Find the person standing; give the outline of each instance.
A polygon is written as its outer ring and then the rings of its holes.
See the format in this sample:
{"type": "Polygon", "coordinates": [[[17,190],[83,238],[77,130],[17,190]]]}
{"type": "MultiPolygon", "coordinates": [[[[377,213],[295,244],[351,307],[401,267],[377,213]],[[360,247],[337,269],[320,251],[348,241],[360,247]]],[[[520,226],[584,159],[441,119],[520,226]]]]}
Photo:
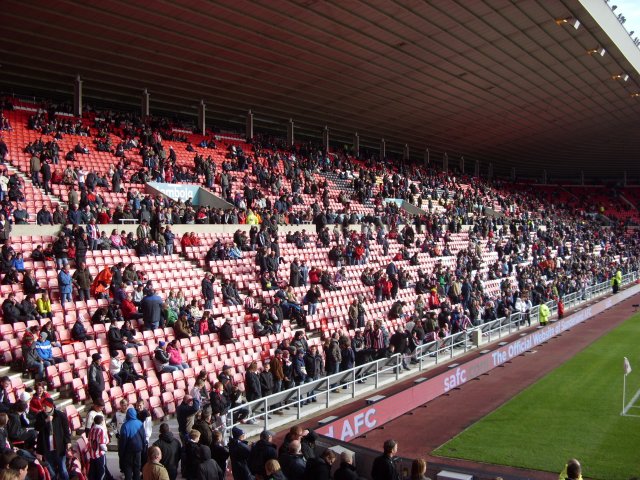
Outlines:
{"type": "MultiPolygon", "coordinates": [[[[426,478],[427,463],[422,457],[417,459],[413,460],[411,468],[411,475],[410,480],[430,480],[427,476],[426,478]]],[[[340,480],[337,477],[336,475],[336,480],[340,480]]]]}
{"type": "Polygon", "coordinates": [[[353,458],[351,453],[347,451],[343,451],[341,454],[341,462],[339,467],[335,472],[334,476],[334,480],[357,480],[360,478],[353,464],[353,458]]]}
{"type": "Polygon", "coordinates": [[[70,268],[68,264],[65,264],[59,272],[58,275],[58,282],[61,298],[61,303],[64,309],[65,302],[72,302],[72,293],[73,283],[72,277],[70,273],[70,268]]]}
{"type": "Polygon", "coordinates": [[[245,439],[244,431],[237,427],[233,427],[231,431],[231,438],[229,441],[229,452],[231,464],[231,468],[234,480],[253,480],[254,478],[249,468],[248,463],[251,451],[251,447],[245,439]]]}
{"type": "Polygon", "coordinates": [[[539,322],[541,326],[545,326],[548,324],[550,315],[551,313],[549,307],[545,304],[547,303],[541,303],[539,307],[539,322]]]}
{"type": "Polygon", "coordinates": [[[88,476],[88,480],[96,480],[113,479],[107,467],[106,460],[106,454],[109,442],[109,437],[104,424],[104,418],[100,413],[93,418],[92,424],[88,434],[88,451],[90,462],[88,476]]]}
{"type": "Polygon", "coordinates": [[[162,328],[162,312],[163,302],[161,297],[156,294],[155,290],[151,289],[148,296],[147,294],[141,301],[141,309],[143,316],[143,321],[146,329],[151,330],[162,328]]]}
{"type": "Polygon", "coordinates": [[[142,452],[146,447],[146,436],[143,424],[137,417],[137,413],[134,407],[129,407],[126,412],[126,419],[120,430],[119,441],[119,455],[121,467],[124,475],[124,480],[140,480],[141,464],[141,458],[142,452]]]}
{"type": "Polygon", "coordinates": [[[55,408],[54,401],[50,398],[42,401],[43,410],[37,414],[35,422],[35,429],[38,433],[37,438],[37,444],[36,452],[44,457],[49,464],[56,475],[56,480],[69,480],[69,477],[66,466],[66,456],[67,450],[71,448],[71,433],[66,414],[55,408]]]}
{"type": "Polygon", "coordinates": [[[202,293],[203,297],[205,301],[205,305],[204,306],[205,310],[211,310],[213,307],[214,293],[213,284],[211,278],[211,273],[206,273],[201,285],[202,293]]]}
{"type": "Polygon", "coordinates": [[[153,446],[148,449],[147,460],[142,470],[142,474],[143,480],[170,480],[169,477],[168,472],[164,465],[161,463],[162,455],[160,448],[153,446]]]}
{"type": "Polygon", "coordinates": [[[331,480],[331,472],[332,466],[336,459],[335,453],[331,450],[326,448],[319,457],[309,459],[306,464],[304,475],[304,480],[331,480]]]}
{"type": "Polygon", "coordinates": [[[104,369],[99,362],[102,358],[99,353],[94,353],[92,356],[92,362],[89,367],[88,372],[88,391],[94,405],[97,401],[102,399],[102,393],[104,392],[105,388],[104,376],[103,375],[104,369]]]}
{"type": "Polygon", "coordinates": [[[384,442],[384,449],[383,454],[379,456],[374,460],[372,468],[371,477],[372,480],[400,480],[400,476],[394,463],[395,459],[394,458],[397,453],[398,445],[395,440],[389,439],[384,442]]]}
{"type": "Polygon", "coordinates": [[[160,448],[161,453],[161,457],[160,461],[168,471],[169,480],[175,480],[177,477],[178,469],[178,465],[181,459],[182,451],[182,447],[180,441],[173,435],[168,424],[163,422],[160,426],[160,431],[158,440],[154,443],[154,447],[160,448]]]}

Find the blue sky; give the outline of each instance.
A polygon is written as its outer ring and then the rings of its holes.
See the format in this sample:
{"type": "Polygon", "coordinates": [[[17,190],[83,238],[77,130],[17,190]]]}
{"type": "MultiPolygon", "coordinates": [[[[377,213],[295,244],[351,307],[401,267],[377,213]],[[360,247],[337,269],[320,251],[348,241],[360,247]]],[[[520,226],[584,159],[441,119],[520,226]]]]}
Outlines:
{"type": "Polygon", "coordinates": [[[640,0],[609,0],[609,5],[616,5],[619,7],[615,10],[616,15],[620,13],[627,18],[626,19],[625,28],[629,31],[635,31],[634,37],[637,36],[640,38],[640,0]]]}

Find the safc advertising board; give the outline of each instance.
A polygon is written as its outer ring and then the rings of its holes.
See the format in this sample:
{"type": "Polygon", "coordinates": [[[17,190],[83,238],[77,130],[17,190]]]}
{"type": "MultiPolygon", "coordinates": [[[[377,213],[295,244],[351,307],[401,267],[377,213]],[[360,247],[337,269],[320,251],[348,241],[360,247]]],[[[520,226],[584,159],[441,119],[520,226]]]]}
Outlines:
{"type": "Polygon", "coordinates": [[[634,286],[600,302],[541,329],[535,331],[495,350],[407,389],[323,426],[317,429],[317,433],[347,442],[404,414],[493,369],[536,346],[640,292],[640,284],[634,286]]]}

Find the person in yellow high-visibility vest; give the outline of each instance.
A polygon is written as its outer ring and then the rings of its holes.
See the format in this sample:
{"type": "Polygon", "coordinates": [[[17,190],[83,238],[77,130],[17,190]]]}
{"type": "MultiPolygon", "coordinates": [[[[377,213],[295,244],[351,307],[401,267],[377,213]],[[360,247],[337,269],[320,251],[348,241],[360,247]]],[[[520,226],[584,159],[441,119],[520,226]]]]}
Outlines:
{"type": "Polygon", "coordinates": [[[250,225],[258,225],[260,222],[258,216],[251,210],[250,209],[247,215],[246,219],[246,223],[250,225]]]}
{"type": "Polygon", "coordinates": [[[541,303],[539,307],[539,321],[541,326],[544,326],[548,324],[549,318],[551,313],[549,308],[545,303],[541,303]]]}
{"type": "Polygon", "coordinates": [[[619,269],[611,279],[612,293],[615,294],[618,292],[622,282],[622,273],[619,269]]]}

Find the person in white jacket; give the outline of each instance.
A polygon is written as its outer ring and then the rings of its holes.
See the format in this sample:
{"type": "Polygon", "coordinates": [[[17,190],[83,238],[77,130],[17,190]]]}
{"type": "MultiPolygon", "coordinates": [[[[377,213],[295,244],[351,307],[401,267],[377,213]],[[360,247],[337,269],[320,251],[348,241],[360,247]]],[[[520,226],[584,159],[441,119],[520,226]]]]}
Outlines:
{"type": "Polygon", "coordinates": [[[530,315],[530,311],[532,307],[531,301],[527,295],[522,295],[517,298],[515,305],[515,309],[522,314],[523,320],[526,320],[528,326],[532,325],[531,324],[530,315]]]}

